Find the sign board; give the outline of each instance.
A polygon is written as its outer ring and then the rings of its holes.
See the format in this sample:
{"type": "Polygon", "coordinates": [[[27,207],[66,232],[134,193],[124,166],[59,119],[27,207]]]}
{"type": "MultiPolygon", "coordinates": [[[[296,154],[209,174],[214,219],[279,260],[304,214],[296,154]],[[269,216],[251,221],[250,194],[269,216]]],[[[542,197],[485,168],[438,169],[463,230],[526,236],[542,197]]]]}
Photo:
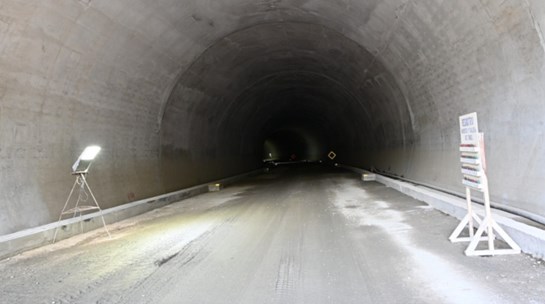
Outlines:
{"type": "Polygon", "coordinates": [[[479,136],[478,124],[477,117],[477,113],[473,112],[459,117],[460,126],[461,144],[472,144],[478,142],[480,137],[479,136]]]}
{"type": "Polygon", "coordinates": [[[516,254],[521,252],[521,249],[494,220],[492,216],[490,202],[490,195],[488,187],[488,180],[486,174],[486,165],[484,139],[484,134],[478,131],[477,113],[470,113],[459,117],[461,141],[460,148],[461,155],[460,160],[462,164],[461,169],[463,177],[462,182],[466,187],[467,214],[453,232],[449,238],[452,242],[469,241],[470,243],[464,253],[469,256],[481,256],[501,254],[516,254]],[[472,210],[471,190],[477,190],[483,192],[485,211],[485,218],[481,220],[472,210]],[[510,248],[506,249],[494,247],[494,242],[497,234],[508,244],[510,248]],[[488,249],[477,249],[480,241],[487,241],[488,245],[488,249]],[[469,237],[459,237],[466,227],[467,224],[469,232],[469,237]],[[478,228],[475,233],[474,221],[478,224],[478,228]]]}
{"type": "Polygon", "coordinates": [[[330,151],[328,155],[328,157],[332,160],[334,160],[336,157],[337,156],[335,152],[331,151],[330,151]]]}

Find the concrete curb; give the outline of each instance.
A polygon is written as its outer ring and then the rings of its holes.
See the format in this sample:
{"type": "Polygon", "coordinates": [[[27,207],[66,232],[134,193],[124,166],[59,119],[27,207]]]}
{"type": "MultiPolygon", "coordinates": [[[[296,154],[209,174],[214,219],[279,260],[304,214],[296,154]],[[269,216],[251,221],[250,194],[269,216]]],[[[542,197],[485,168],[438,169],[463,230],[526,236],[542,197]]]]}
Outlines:
{"type": "MultiPolygon", "coordinates": [[[[0,260],[34,248],[46,245],[52,242],[55,231],[58,227],[57,240],[65,239],[80,234],[81,231],[86,232],[103,227],[99,212],[95,212],[81,217],[72,218],[53,223],[16,232],[11,234],[0,236],[0,260]]],[[[263,172],[259,169],[231,177],[153,197],[136,201],[111,208],[103,210],[102,214],[107,224],[111,224],[184,199],[204,193],[209,191],[208,185],[218,183],[225,185],[234,183],[242,179],[263,172]]]]}
{"type": "MultiPolygon", "coordinates": [[[[464,199],[425,187],[416,185],[384,176],[376,173],[376,181],[418,200],[422,201],[442,212],[457,218],[461,220],[467,213],[466,203],[464,199]]],[[[545,230],[534,227],[521,222],[522,218],[502,211],[493,210],[493,214],[496,221],[522,249],[522,251],[533,256],[541,259],[545,259],[545,230]]],[[[358,168],[341,165],[339,167],[361,174],[367,171],[358,168]]],[[[475,212],[482,217],[484,217],[484,207],[480,205],[474,204],[475,212]]]]}

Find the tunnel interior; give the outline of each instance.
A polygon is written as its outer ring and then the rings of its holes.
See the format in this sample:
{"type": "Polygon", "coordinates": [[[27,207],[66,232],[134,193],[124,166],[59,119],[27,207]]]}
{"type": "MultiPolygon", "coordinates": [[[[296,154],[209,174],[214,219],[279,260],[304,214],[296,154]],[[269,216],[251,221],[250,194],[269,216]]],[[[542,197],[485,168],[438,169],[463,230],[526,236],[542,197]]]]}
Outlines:
{"type": "MultiPolygon", "coordinates": [[[[339,162],[368,167],[370,163],[362,159],[362,155],[371,155],[373,150],[403,146],[412,139],[410,115],[407,105],[394,99],[401,94],[393,79],[368,51],[347,37],[324,26],[306,23],[288,22],[255,25],[226,36],[206,50],[179,79],[170,96],[164,111],[161,133],[161,151],[163,166],[174,171],[164,179],[175,182],[173,190],[184,175],[182,168],[188,163],[206,169],[204,178],[221,177],[222,172],[256,168],[263,159],[264,144],[273,147],[281,160],[314,160],[325,159],[328,152],[333,150],[339,157],[339,162]],[[379,81],[390,82],[388,89],[377,89],[367,81],[369,74],[380,74],[379,81]]],[[[388,170],[394,170],[391,164],[388,170]]]]}
{"type": "Polygon", "coordinates": [[[73,180],[68,168],[86,146],[94,144],[104,147],[88,176],[104,209],[261,168],[264,160],[323,160],[331,150],[337,154],[336,162],[407,179],[456,193],[462,192],[458,156],[459,135],[458,116],[477,111],[480,128],[485,134],[492,201],[544,216],[545,149],[543,128],[545,113],[545,45],[543,37],[545,6],[538,0],[483,1],[345,0],[186,1],[172,0],[122,2],[93,0],[69,0],[57,2],[6,1],[0,5],[0,208],[0,234],[7,234],[55,221],[73,180]]]}

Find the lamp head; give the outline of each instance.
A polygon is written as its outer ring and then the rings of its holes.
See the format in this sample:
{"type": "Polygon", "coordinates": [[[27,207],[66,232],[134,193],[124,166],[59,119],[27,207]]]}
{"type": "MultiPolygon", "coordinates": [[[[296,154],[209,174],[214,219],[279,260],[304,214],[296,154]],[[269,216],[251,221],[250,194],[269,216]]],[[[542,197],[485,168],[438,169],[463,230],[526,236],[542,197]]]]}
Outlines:
{"type": "Polygon", "coordinates": [[[82,160],[94,160],[94,159],[100,151],[101,149],[101,147],[94,145],[96,146],[90,146],[86,147],[84,151],[82,153],[79,158],[82,160]]]}
{"type": "Polygon", "coordinates": [[[90,167],[92,162],[101,150],[101,147],[94,145],[95,146],[90,146],[86,147],[82,153],[72,167],[73,174],[83,174],[87,173],[90,167]]]}

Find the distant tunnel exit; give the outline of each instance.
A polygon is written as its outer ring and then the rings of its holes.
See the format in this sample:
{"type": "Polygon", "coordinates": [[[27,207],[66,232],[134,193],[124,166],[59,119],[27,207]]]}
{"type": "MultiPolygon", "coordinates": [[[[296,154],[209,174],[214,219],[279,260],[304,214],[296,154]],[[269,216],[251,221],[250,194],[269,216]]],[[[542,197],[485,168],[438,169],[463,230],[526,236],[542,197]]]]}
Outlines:
{"type": "Polygon", "coordinates": [[[263,160],[280,161],[287,161],[291,160],[302,161],[317,161],[325,158],[327,153],[327,144],[322,136],[311,130],[299,127],[292,127],[278,130],[268,136],[263,145],[263,160]]]}

